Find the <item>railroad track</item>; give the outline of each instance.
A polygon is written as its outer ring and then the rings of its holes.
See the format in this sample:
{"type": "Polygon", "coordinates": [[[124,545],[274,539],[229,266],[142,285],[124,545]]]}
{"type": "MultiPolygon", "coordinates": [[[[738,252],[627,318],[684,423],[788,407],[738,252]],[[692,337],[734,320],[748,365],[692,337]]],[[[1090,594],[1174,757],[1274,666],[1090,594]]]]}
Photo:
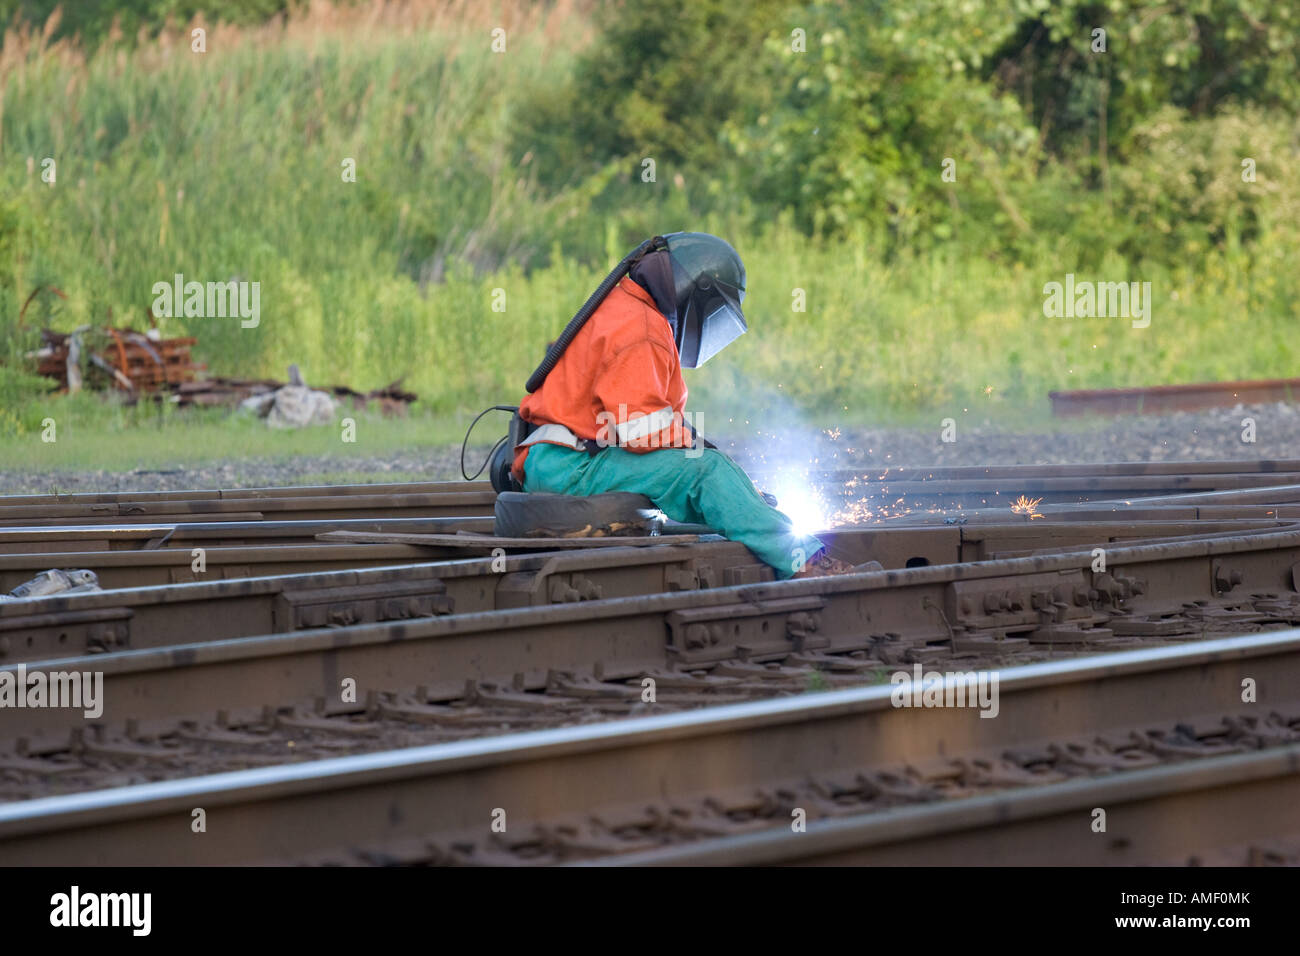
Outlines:
{"type": "MultiPolygon", "coordinates": [[[[809,480],[839,491],[832,496],[850,504],[872,503],[874,520],[927,509],[1005,508],[1020,494],[1047,496],[1054,502],[1075,503],[1199,491],[1231,491],[1300,482],[1300,460],[1256,462],[1142,463],[1078,466],[1057,466],[839,469],[811,474],[809,480]]],[[[490,515],[494,495],[487,483],[460,481],[225,490],[0,496],[0,528],[135,523],[170,524],[216,521],[237,522],[270,520],[323,521],[393,518],[449,518],[490,515]]]]}
{"type": "MultiPolygon", "coordinates": [[[[845,478],[846,494],[885,497],[906,482],[932,503],[956,496],[981,501],[1050,482],[1081,498],[1040,504],[1041,518],[1013,514],[1004,506],[905,515],[824,535],[836,555],[855,563],[878,559],[886,571],[837,578],[779,582],[740,545],[710,537],[568,546],[491,540],[490,493],[462,483],[291,489],[0,499],[0,591],[50,566],[94,569],[107,590],[0,603],[0,674],[102,673],[104,708],[94,719],[54,707],[5,710],[0,728],[0,797],[10,808],[125,791],[122,786],[178,786],[220,772],[301,772],[341,753],[374,756],[438,746],[472,748],[505,734],[562,734],[632,723],[647,712],[684,720],[722,707],[776,705],[830,687],[866,693],[909,666],[999,669],[1063,663],[1118,651],[1149,652],[1300,624],[1300,482],[1300,462],[1080,466],[1076,469],[902,469],[845,478]],[[117,509],[120,519],[85,520],[89,508],[117,509]],[[1137,489],[1143,497],[1101,497],[1137,489]]],[[[761,835],[736,860],[776,853],[761,835]]],[[[671,853],[713,853],[704,840],[671,853]]],[[[537,849],[498,854],[501,862],[518,861],[537,849]]]]}
{"type": "Polygon", "coordinates": [[[1181,384],[1130,388],[1054,391],[1049,393],[1054,416],[1069,417],[1091,414],[1104,415],[1173,412],[1265,403],[1284,402],[1294,403],[1300,396],[1300,378],[1181,384]]]}
{"type": "MultiPolygon", "coordinates": [[[[147,551],[45,552],[8,556],[15,566],[2,572],[25,580],[49,566],[92,569],[108,591],[0,604],[0,635],[21,631],[23,639],[0,644],[0,662],[36,659],[50,654],[154,646],[202,637],[241,636],[298,629],[311,623],[309,605],[328,604],[321,625],[415,616],[418,609],[387,611],[387,600],[435,593],[419,582],[438,581],[450,588],[448,612],[479,611],[769,581],[774,577],[743,548],[723,541],[702,541],[688,549],[660,547],[540,555],[522,550],[489,561],[496,542],[474,542],[476,547],[447,548],[406,545],[265,545],[266,538],[254,538],[255,548],[229,544],[204,549],[206,570],[193,570],[193,549],[182,545],[147,551]],[[326,592],[349,587],[352,600],[326,592]],[[270,566],[285,572],[277,575],[252,573],[270,566]],[[342,565],[348,570],[332,572],[313,569],[342,565]],[[271,553],[275,564],[254,563],[271,553]],[[413,558],[431,559],[425,564],[411,564],[413,558]]],[[[837,552],[854,563],[875,560],[890,569],[954,564],[1138,541],[1273,530],[1286,526],[1278,519],[1190,522],[1012,522],[1002,521],[872,530],[848,529],[824,535],[837,552]]],[[[375,537],[385,538],[390,528],[380,527],[375,537]]],[[[306,532],[288,527],[286,533],[297,537],[306,532]]],[[[317,533],[328,525],[310,522],[317,533]]]]}
{"type": "Polygon", "coordinates": [[[913,690],[909,684],[862,688],[578,727],[403,749],[0,805],[0,865],[20,862],[121,864],[366,863],[744,862],[1165,863],[1234,850],[1282,854],[1300,829],[1295,800],[1300,778],[1300,631],[1008,668],[999,673],[996,718],[985,720],[974,707],[895,707],[892,696],[913,690]],[[195,809],[202,809],[208,832],[190,830],[195,809]],[[1242,681],[1254,682],[1256,697],[1243,704],[1242,681]],[[1089,825],[1105,809],[1104,833],[1089,825]]]}
{"type": "MultiPolygon", "coordinates": [[[[426,690],[431,701],[462,693],[466,680],[508,680],[530,689],[544,687],[552,670],[625,680],[651,669],[712,667],[725,660],[765,663],[797,653],[841,654],[862,651],[889,664],[959,653],[1005,657],[1036,650],[1111,647],[1141,639],[1178,640],[1300,622],[1300,594],[1295,593],[1292,568],[1300,562],[1300,524],[1281,528],[1103,546],[1107,571],[1094,570],[1096,548],[1053,550],[965,563],[931,565],[833,578],[725,586],[726,562],[750,560],[736,544],[603,550],[550,555],[535,571],[511,570],[509,559],[485,558],[433,566],[405,595],[391,578],[345,591],[329,587],[273,592],[276,581],[242,582],[262,585],[261,606],[279,614],[285,632],[200,641],[172,639],[160,645],[32,661],[26,671],[98,671],[106,675],[106,726],[162,720],[337,697],[339,678],[350,677],[360,692],[426,690]],[[493,602],[513,595],[522,606],[478,611],[493,587],[493,602]],[[620,583],[629,590],[650,581],[651,592],[603,597],[620,583]],[[398,619],[349,624],[348,620],[387,612],[398,619]]],[[[64,747],[77,718],[51,708],[15,712],[5,721],[5,737],[33,747],[64,747]]],[[[115,635],[134,612],[100,606],[99,634],[111,624],[115,635]]],[[[69,604],[105,603],[114,593],[61,598],[69,604]]],[[[7,638],[11,652],[22,627],[7,638]]],[[[168,593],[160,606],[176,611],[168,593]]],[[[846,552],[855,541],[835,539],[846,552]]]]}

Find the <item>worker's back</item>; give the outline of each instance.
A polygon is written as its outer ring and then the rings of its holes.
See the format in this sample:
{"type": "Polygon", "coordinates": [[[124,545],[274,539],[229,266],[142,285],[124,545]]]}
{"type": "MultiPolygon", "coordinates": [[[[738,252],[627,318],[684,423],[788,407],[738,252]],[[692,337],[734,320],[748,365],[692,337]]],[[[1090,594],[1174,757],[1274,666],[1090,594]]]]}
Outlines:
{"type": "MultiPolygon", "coordinates": [[[[689,429],[682,428],[682,415],[687,395],[673,338],[666,319],[656,308],[650,294],[626,277],[613,289],[581,329],[540,388],[521,402],[520,416],[537,427],[528,443],[544,442],[575,447],[586,441],[621,445],[636,450],[665,447],[682,447],[690,443],[689,429]]],[[[515,460],[516,477],[521,475],[526,446],[519,447],[515,460]]]]}

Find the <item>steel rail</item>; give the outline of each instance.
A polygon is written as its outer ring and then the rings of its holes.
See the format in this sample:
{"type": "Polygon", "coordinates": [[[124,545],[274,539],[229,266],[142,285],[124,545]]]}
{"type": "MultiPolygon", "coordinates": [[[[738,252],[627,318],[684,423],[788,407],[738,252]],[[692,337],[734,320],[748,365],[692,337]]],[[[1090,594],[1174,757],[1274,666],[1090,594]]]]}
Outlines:
{"type": "MultiPolygon", "coordinates": [[[[423,689],[431,699],[456,699],[470,680],[516,678],[521,689],[545,687],[548,671],[591,673],[618,680],[665,667],[706,668],[726,659],[778,660],[801,650],[833,653],[867,649],[895,657],[938,652],[933,642],[953,652],[1009,653],[1026,642],[1102,647],[1117,635],[1168,634],[1177,641],[1266,621],[1300,621],[1291,567],[1300,562],[1300,529],[1214,539],[1106,549],[1107,571],[1095,571],[1093,550],[968,563],[627,597],[311,630],[32,662],[26,671],[96,671],[104,674],[104,726],[173,726],[176,719],[217,712],[258,712],[269,704],[300,704],[336,699],[342,677],[355,679],[359,693],[423,689]]],[[[7,738],[47,752],[65,747],[82,720],[75,712],[47,709],[11,710],[2,729],[7,738]]]]}
{"type": "Polygon", "coordinates": [[[785,827],[612,857],[577,865],[653,866],[822,865],[877,866],[1141,866],[1193,865],[1225,847],[1268,843],[1283,835],[1300,835],[1300,745],[1125,772],[1116,776],[1081,779],[926,806],[914,806],[809,823],[803,833],[785,827]],[[1091,831],[1097,807],[1106,810],[1106,831],[1091,831]]]}
{"type": "Polygon", "coordinates": [[[1278,485],[1271,483],[1277,476],[1253,476],[1262,480],[1254,484],[1224,489],[1209,482],[1194,482],[1177,485],[1154,483],[1147,487],[1134,487],[1128,482],[1100,487],[1084,487],[1087,480],[1059,482],[1002,480],[989,482],[890,482],[845,484],[824,489],[823,493],[832,508],[856,510],[875,508],[883,518],[896,518],[910,511],[946,512],[1009,509],[1022,498],[1034,501],[1040,511],[1045,504],[1058,511],[1090,507],[1097,509],[1185,504],[1210,504],[1289,503],[1297,500],[1300,484],[1278,485]]]}
{"type": "Polygon", "coordinates": [[[1061,417],[1190,411],[1256,403],[1295,402],[1300,395],[1300,378],[1177,384],[1125,388],[1053,391],[1049,393],[1054,415],[1061,417]]]}
{"type": "Polygon", "coordinates": [[[0,527],[55,522],[70,524],[105,518],[121,522],[139,521],[157,523],[167,520],[190,521],[209,515],[256,514],[281,520],[325,520],[334,518],[383,517],[459,517],[481,515],[492,508],[496,494],[489,487],[485,490],[426,494],[371,494],[271,497],[169,501],[129,501],[101,504],[16,505],[0,510],[0,527]]]}
{"type": "MultiPolygon", "coordinates": [[[[1222,520],[1257,518],[1262,519],[1293,519],[1300,515],[1300,485],[1283,485],[1223,492],[1196,492],[1098,501],[1060,502],[1047,498],[1037,501],[1033,509],[1047,519],[1065,521],[1097,521],[1128,516],[1134,520],[1169,521],[1215,519],[1222,520]]],[[[959,523],[997,521],[1000,508],[957,510],[941,519],[959,523]]],[[[902,524],[933,521],[933,514],[912,514],[889,519],[902,524]]]]}
{"type": "MultiPolygon", "coordinates": [[[[829,480],[839,476],[867,481],[900,480],[950,480],[1000,478],[1029,480],[1103,476],[1224,476],[1227,481],[1233,477],[1273,473],[1300,474],[1300,459],[1241,461],[1225,460],[1154,462],[1075,463],[1051,465],[983,466],[862,466],[827,470],[817,473],[829,480]]],[[[207,489],[197,488],[179,490],[0,495],[0,510],[20,506],[253,499],[264,498],[454,493],[480,491],[489,487],[486,481],[454,481],[254,487],[250,488],[207,489]]]]}
{"type": "MultiPolygon", "coordinates": [[[[167,646],[197,641],[299,630],[316,609],[335,623],[381,620],[386,616],[417,617],[436,613],[466,613],[756,582],[772,578],[743,546],[727,542],[705,542],[690,550],[651,548],[513,555],[367,568],[119,588],[114,590],[0,602],[0,660],[9,663],[104,650],[167,646]]],[[[872,530],[850,529],[822,534],[837,555],[857,563],[878,559],[887,569],[978,561],[1041,552],[1211,534],[1243,533],[1278,527],[1275,522],[1248,522],[1075,524],[1040,522],[872,530]]],[[[93,568],[95,561],[76,557],[70,563],[93,568]]]]}
{"type": "MultiPolygon", "coordinates": [[[[195,641],[288,632],[302,628],[304,612],[323,606],[327,615],[336,608],[355,607],[357,614],[381,612],[388,603],[438,597],[437,614],[462,613],[562,603],[594,594],[609,598],[670,591],[699,583],[699,569],[706,564],[720,583],[732,576],[743,578],[761,570],[745,547],[731,542],[705,542],[692,549],[634,548],[586,552],[544,552],[319,572],[263,576],[62,595],[0,603],[0,653],[5,664],[83,651],[171,646],[195,641]],[[105,640],[102,621],[114,621],[112,640],[105,640]]],[[[404,617],[431,615],[436,609],[427,607],[422,615],[406,603],[396,612],[404,617]]]]}
{"type": "Polygon", "coordinates": [[[493,529],[493,515],[481,515],[476,518],[336,518],[327,522],[304,520],[297,522],[210,522],[155,524],[63,524],[0,528],[0,554],[24,554],[39,551],[68,551],[151,550],[157,548],[229,548],[253,541],[276,542],[280,544],[315,544],[317,535],[331,531],[355,531],[440,533],[466,531],[490,534],[493,529]]]}
{"type": "MultiPolygon", "coordinates": [[[[1108,729],[1195,721],[1206,716],[1287,709],[1300,701],[1300,630],[1001,670],[997,718],[985,719],[972,707],[895,707],[894,687],[887,685],[302,763],[46,798],[0,806],[0,865],[107,865],[232,864],[300,860],[322,851],[468,834],[490,839],[493,821],[504,811],[509,827],[658,800],[673,803],[732,788],[765,786],[827,773],[985,754],[1108,729]],[[1246,677],[1257,682],[1257,703],[1243,706],[1241,688],[1246,677]],[[208,833],[193,833],[190,826],[195,808],[205,810],[208,833]]],[[[1084,816],[1073,841],[1054,847],[1065,861],[1095,839],[1084,816]]],[[[1284,758],[1295,775],[1295,749],[1284,758]]]]}
{"type": "Polygon", "coordinates": [[[0,527],[0,555],[54,551],[65,552],[113,550],[148,550],[159,548],[240,546],[250,542],[271,539],[280,544],[313,544],[319,534],[336,530],[384,532],[454,533],[460,531],[491,533],[494,525],[491,514],[478,517],[438,518],[336,519],[328,521],[253,521],[108,525],[60,525],[0,527]]]}
{"type": "Polygon", "coordinates": [[[1102,492],[1108,497],[1149,496],[1203,491],[1229,493],[1239,490],[1300,484],[1300,472],[1245,474],[1082,476],[1038,477],[1013,474],[955,479],[923,477],[911,479],[891,476],[879,477],[851,469],[835,471],[824,475],[824,483],[835,486],[845,486],[848,493],[880,493],[906,497],[950,495],[957,496],[973,495],[998,496],[1039,493],[1058,496],[1081,495],[1097,499],[1102,492]]]}
{"type": "MultiPolygon", "coordinates": [[[[1300,517],[1300,504],[1278,504],[1256,503],[1232,505],[1203,505],[1149,504],[1140,498],[1123,501],[1090,502],[1058,504],[1046,501],[1037,504],[1035,510],[1041,514],[1040,518],[1023,517],[1027,524],[1039,521],[1095,523],[1104,521],[1183,522],[1218,520],[1294,521],[1300,517]]],[[[888,516],[872,526],[911,527],[939,522],[961,526],[1004,523],[1012,512],[1006,507],[975,509],[959,509],[949,512],[918,512],[888,516]]]]}
{"type": "Polygon", "coordinates": [[[195,571],[193,549],[163,548],[145,551],[42,552],[0,555],[0,593],[8,592],[48,568],[85,568],[96,572],[101,587],[109,589],[199,580],[201,575],[230,578],[244,578],[260,574],[289,574],[312,568],[323,571],[408,563],[430,557],[431,549],[399,544],[327,544],[319,542],[305,545],[272,545],[213,547],[203,547],[202,561],[206,570],[195,571]]]}
{"type": "Polygon", "coordinates": [[[1251,475],[1265,473],[1300,473],[1300,459],[1222,460],[1145,462],[1075,463],[1045,465],[883,466],[847,466],[820,472],[826,475],[860,476],[868,480],[904,479],[919,480],[931,478],[948,479],[995,478],[1028,479],[1090,476],[1179,475],[1251,475]]]}
{"type": "MultiPolygon", "coordinates": [[[[33,495],[0,500],[0,527],[54,523],[141,522],[224,520],[229,516],[287,520],[381,517],[462,517],[489,511],[496,494],[483,482],[444,485],[456,489],[431,492],[389,491],[403,486],[340,486],[315,495],[320,489],[287,489],[285,494],[274,494],[279,489],[259,489],[248,493],[217,491],[196,493],[196,497],[121,495],[110,501],[42,499],[33,495]]],[[[827,480],[848,497],[879,497],[905,501],[914,507],[972,508],[997,506],[1020,494],[1050,496],[1055,500],[1082,502],[1120,498],[1165,497],[1176,492],[1236,494],[1255,488],[1265,493],[1289,479],[1300,488],[1300,472],[1223,474],[1036,476],[1029,473],[950,479],[934,477],[902,478],[850,469],[831,472],[827,480]]],[[[436,483],[415,487],[439,487],[436,483]]],[[[102,496],[72,496],[76,499],[102,496]]]]}
{"type": "MultiPolygon", "coordinates": [[[[244,522],[183,525],[107,526],[99,536],[87,527],[0,529],[0,589],[7,590],[50,567],[89,569],[100,574],[102,588],[155,586],[187,580],[202,580],[202,573],[187,574],[182,567],[191,563],[177,556],[202,547],[227,576],[248,576],[261,561],[300,561],[303,571],[335,556],[323,549],[318,536],[337,530],[364,531],[375,534],[372,544],[403,544],[399,539],[383,540],[387,534],[464,531],[490,532],[490,517],[447,519],[378,519],[347,522],[244,522]],[[265,549],[291,546],[304,549],[300,559],[285,551],[247,551],[253,561],[243,562],[237,548],[265,549]]],[[[958,533],[936,524],[932,516],[925,528],[918,530],[914,521],[906,531],[892,527],[868,531],[850,526],[823,532],[823,540],[854,545],[842,557],[857,563],[875,559],[887,566],[906,566],[908,562],[945,563],[978,558],[977,552],[961,553],[958,533]]],[[[984,522],[1009,538],[1024,537],[1023,548],[1051,547],[1070,540],[1093,541],[1098,533],[1111,539],[1181,532],[1174,522],[1159,523],[1097,522],[1073,531],[1052,522],[1028,522],[1024,532],[1017,532],[1007,513],[998,513],[984,522]]],[[[466,549],[430,547],[416,556],[464,557],[466,549]]],[[[1195,533],[1232,530],[1232,524],[1219,522],[1195,533]]],[[[484,540],[481,550],[490,552],[494,544],[484,540]]]]}
{"type": "Polygon", "coordinates": [[[0,496],[0,510],[15,506],[47,506],[101,504],[119,504],[125,502],[166,502],[212,500],[241,500],[266,498],[465,493],[482,491],[490,487],[486,481],[449,481],[445,482],[413,482],[325,485],[295,485],[221,489],[192,489],[169,491],[132,491],[101,493],[84,493],[9,495],[0,496]]]}
{"type": "Polygon", "coordinates": [[[1191,505],[1195,506],[1217,504],[1233,505],[1265,503],[1272,504],[1286,504],[1300,502],[1300,484],[1288,484],[1253,488],[1245,488],[1231,491],[1191,492],[1157,496],[1141,500],[1144,505],[1191,505]]]}

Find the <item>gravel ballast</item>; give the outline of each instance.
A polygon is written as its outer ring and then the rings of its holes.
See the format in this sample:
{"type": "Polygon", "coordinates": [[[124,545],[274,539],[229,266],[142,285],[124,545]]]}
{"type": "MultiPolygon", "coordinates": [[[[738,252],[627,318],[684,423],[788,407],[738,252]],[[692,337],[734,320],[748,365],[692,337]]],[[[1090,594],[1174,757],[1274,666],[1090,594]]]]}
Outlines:
{"type": "MultiPolygon", "coordinates": [[[[723,440],[718,443],[757,477],[776,468],[813,468],[1094,463],[1133,461],[1259,460],[1300,457],[1300,406],[1280,403],[1164,415],[1068,420],[1037,429],[1009,430],[990,423],[971,425],[958,420],[950,442],[943,441],[939,422],[932,428],[848,428],[838,431],[791,430],[772,438],[723,440]],[[1255,442],[1242,440],[1252,424],[1255,442]]],[[[327,456],[247,460],[149,468],[122,472],[0,470],[0,494],[76,493],[260,487],[322,482],[322,475],[359,475],[371,481],[458,480],[460,446],[450,444],[373,457],[327,456]]],[[[474,468],[482,460],[485,449],[471,449],[466,458],[474,468]]]]}

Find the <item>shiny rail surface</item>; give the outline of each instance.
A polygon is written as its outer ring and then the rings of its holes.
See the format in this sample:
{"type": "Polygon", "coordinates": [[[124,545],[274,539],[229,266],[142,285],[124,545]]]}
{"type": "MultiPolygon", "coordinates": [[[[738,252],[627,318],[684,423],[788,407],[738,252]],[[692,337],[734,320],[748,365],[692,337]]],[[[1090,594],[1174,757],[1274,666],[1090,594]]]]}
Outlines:
{"type": "MultiPolygon", "coordinates": [[[[1273,781],[1271,801],[1257,809],[1251,829],[1237,817],[1195,817],[1197,848],[1276,836],[1297,818],[1279,812],[1279,793],[1295,796],[1300,738],[1300,632],[1292,631],[1007,669],[1000,673],[997,717],[985,720],[974,707],[896,707],[893,684],[378,753],[34,800],[0,806],[0,863],[205,864],[272,862],[415,862],[416,849],[430,862],[559,862],[528,856],[540,832],[575,834],[559,858],[590,859],[646,849],[647,830],[608,828],[648,800],[681,818],[666,842],[695,842],[714,829],[789,830],[791,815],[738,821],[724,811],[740,792],[774,792],[812,781],[894,773],[896,790],[941,782],[966,763],[1020,766],[988,781],[991,788],[1012,790],[990,809],[958,792],[942,821],[879,817],[888,837],[842,844],[841,850],[888,843],[897,862],[921,862],[897,844],[988,827],[998,812],[1012,821],[1074,812],[1077,830],[1052,848],[1063,858],[1138,863],[1167,850],[1170,841],[1138,841],[1139,853],[1113,852],[1092,832],[1078,791],[1053,788],[1070,782],[1032,770],[1034,749],[1075,743],[1088,779],[1101,772],[1120,803],[1223,786],[1235,770],[1242,782],[1273,781]],[[1249,733],[1260,760],[1216,765],[1200,774],[1136,777],[1153,766],[1240,755],[1243,745],[1215,743],[1212,720],[1230,729],[1233,719],[1249,733]],[[1125,751],[1104,741],[1151,727],[1187,727],[1190,744],[1166,734],[1164,750],[1117,767],[1125,751]],[[210,833],[191,834],[189,823],[194,807],[204,808],[210,833]],[[604,830],[605,841],[584,840],[575,818],[604,830]],[[1258,682],[1255,706],[1243,705],[1240,688],[1244,679],[1258,682]],[[1271,714],[1290,715],[1266,727],[1256,726],[1271,714]]],[[[727,850],[756,863],[826,852],[823,830],[810,828],[801,851],[754,850],[741,841],[727,850]]],[[[806,814],[812,822],[837,813],[827,805],[806,814]]],[[[701,842],[699,852],[719,853],[720,844],[701,842]]],[[[1007,847],[1025,845],[1022,832],[1007,847]]]]}
{"type": "Polygon", "coordinates": [[[1066,840],[1077,804],[1105,795],[1137,820],[1184,809],[1192,815],[1255,800],[1257,829],[1225,827],[1154,840],[1070,845],[1079,861],[1110,863],[1291,859],[1281,809],[1296,794],[1288,750],[1300,736],[1300,707],[1274,681],[1297,687],[1289,627],[1300,624],[1300,461],[919,469],[837,472],[848,497],[889,499],[900,510],[822,534],[835,556],[854,564],[879,560],[884,571],[780,582],[742,546],[719,539],[547,550],[546,544],[499,547],[489,538],[492,491],[467,482],[0,499],[0,593],[49,567],[94,569],[105,590],[0,602],[0,681],[101,674],[103,711],[90,719],[76,709],[37,707],[0,710],[0,862],[50,848],[76,861],[74,830],[87,839],[80,862],[132,860],[124,842],[93,836],[118,813],[136,840],[153,841],[175,801],[203,796],[266,841],[166,848],[156,862],[528,863],[957,862],[952,854],[1003,846],[1005,862],[1032,862],[1034,839],[1066,840]],[[971,713],[916,711],[858,728],[880,746],[866,754],[822,717],[804,715],[761,747],[744,720],[717,731],[689,769],[676,766],[676,745],[632,743],[611,761],[652,760],[645,773],[605,768],[604,744],[649,719],[674,740],[691,740],[696,721],[763,713],[774,728],[809,701],[878,701],[892,675],[918,667],[1012,675],[1016,715],[1039,679],[1055,710],[970,724],[971,713]],[[510,837],[482,829],[477,802],[505,779],[539,791],[509,805],[510,837]],[[1241,660],[1258,661],[1259,710],[1227,706],[1215,674],[1241,660]],[[258,830],[280,812],[263,805],[263,786],[304,801],[305,820],[278,839],[258,830]],[[386,800],[369,771],[402,781],[424,753],[444,768],[386,800]],[[1163,674],[1166,663],[1198,652],[1204,685],[1163,674]],[[792,806],[811,811],[803,842],[784,839],[792,806]],[[1092,697],[1040,668],[1072,668],[1092,697]],[[1008,496],[1043,497],[1030,514],[1011,511],[1008,496]],[[434,827],[422,813],[421,792],[448,815],[434,827]],[[829,753],[853,756],[852,766],[814,765],[829,753]],[[1095,780],[1088,761],[1121,773],[1095,780]],[[661,793],[655,780],[680,779],[684,787],[661,793]],[[550,766],[553,743],[574,761],[550,766]],[[528,777],[534,763],[561,776],[528,777]]]}

